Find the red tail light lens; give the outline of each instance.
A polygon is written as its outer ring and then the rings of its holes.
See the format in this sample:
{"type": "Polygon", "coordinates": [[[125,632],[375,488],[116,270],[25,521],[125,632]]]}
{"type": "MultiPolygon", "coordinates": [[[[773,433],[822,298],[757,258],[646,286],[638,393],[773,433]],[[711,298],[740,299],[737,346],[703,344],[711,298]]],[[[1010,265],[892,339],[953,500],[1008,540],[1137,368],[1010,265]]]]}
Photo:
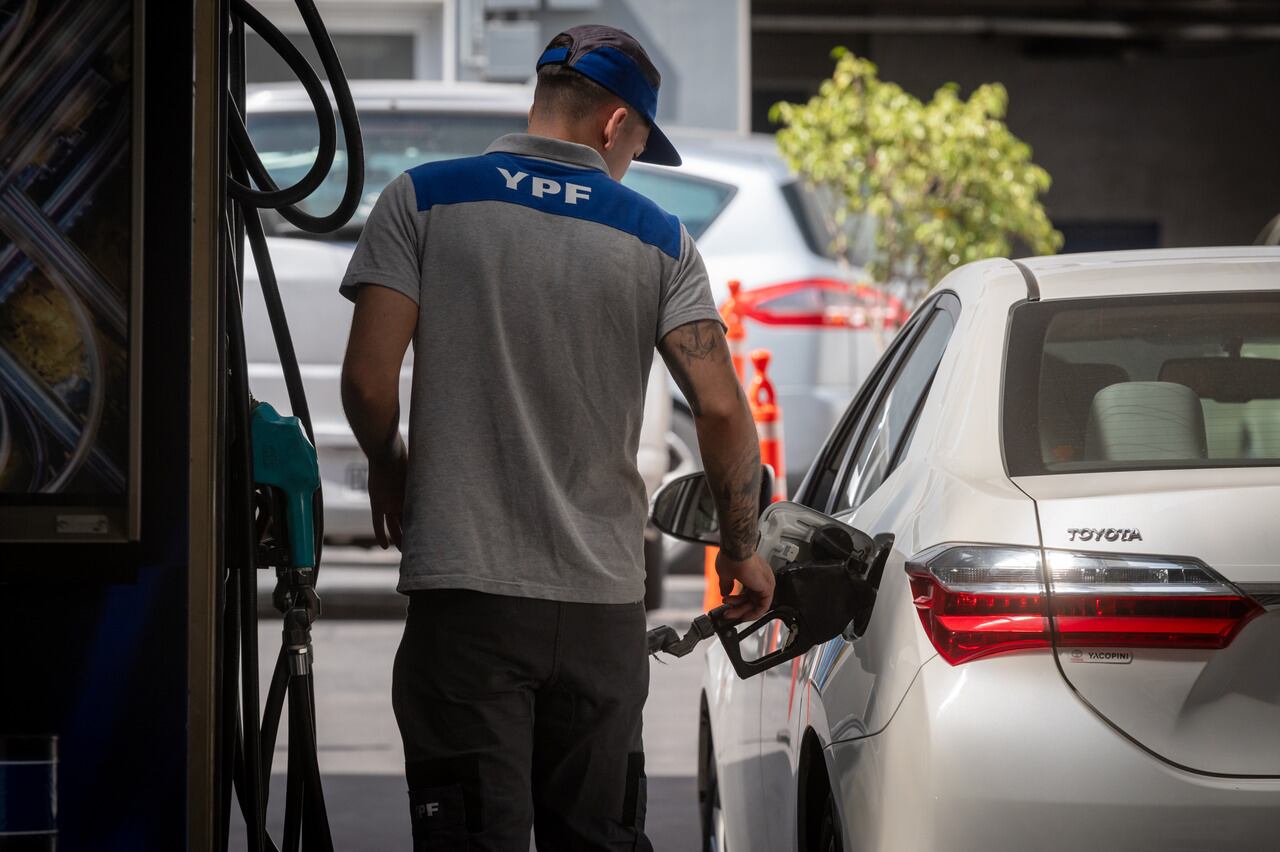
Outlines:
{"type": "Polygon", "coordinates": [[[925,631],[939,653],[953,665],[985,656],[1013,651],[1050,647],[1048,609],[1038,549],[959,546],[929,551],[907,565],[915,605],[925,631]]]}
{"type": "Polygon", "coordinates": [[[835,279],[813,278],[768,285],[740,292],[736,298],[736,303],[745,316],[767,325],[863,329],[881,327],[888,329],[897,328],[906,320],[907,313],[901,300],[867,284],[856,284],[835,279]]]}
{"type": "Polygon", "coordinates": [[[1193,560],[1088,554],[1059,551],[1045,551],[1052,594],[1052,611],[1060,646],[1160,647],[1221,649],[1227,646],[1250,619],[1264,611],[1256,601],[1244,595],[1205,565],[1193,560]]]}
{"type": "Polygon", "coordinates": [[[943,546],[922,554],[907,565],[914,602],[926,634],[941,656],[954,665],[994,654],[1051,647],[1055,637],[1059,647],[1141,647],[1218,649],[1226,647],[1250,619],[1264,609],[1202,563],[1188,560],[1046,551],[1047,571],[1042,566],[1040,549],[990,546],[943,546]]]}

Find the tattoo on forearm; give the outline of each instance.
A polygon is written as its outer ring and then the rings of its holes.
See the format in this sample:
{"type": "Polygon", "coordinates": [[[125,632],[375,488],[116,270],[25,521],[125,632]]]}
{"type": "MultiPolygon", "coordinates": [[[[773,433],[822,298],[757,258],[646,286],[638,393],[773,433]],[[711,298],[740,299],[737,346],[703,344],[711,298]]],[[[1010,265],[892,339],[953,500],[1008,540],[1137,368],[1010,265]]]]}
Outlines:
{"type": "Polygon", "coordinates": [[[717,498],[717,508],[721,518],[720,529],[721,547],[731,558],[739,560],[748,558],[755,551],[761,482],[761,469],[758,452],[753,446],[749,451],[743,454],[721,473],[717,498]]]}
{"type": "Polygon", "coordinates": [[[720,525],[721,549],[730,557],[737,560],[748,559],[755,550],[761,481],[761,470],[758,450],[749,418],[743,389],[732,375],[729,348],[719,323],[713,320],[702,320],[685,324],[668,333],[662,342],[663,355],[671,374],[684,393],[696,418],[702,416],[703,408],[693,376],[715,375],[718,388],[724,388],[723,383],[732,383],[737,402],[741,405],[742,419],[734,419],[726,428],[725,439],[733,442],[731,447],[727,445],[704,447],[702,453],[708,477],[714,488],[720,525]]]}

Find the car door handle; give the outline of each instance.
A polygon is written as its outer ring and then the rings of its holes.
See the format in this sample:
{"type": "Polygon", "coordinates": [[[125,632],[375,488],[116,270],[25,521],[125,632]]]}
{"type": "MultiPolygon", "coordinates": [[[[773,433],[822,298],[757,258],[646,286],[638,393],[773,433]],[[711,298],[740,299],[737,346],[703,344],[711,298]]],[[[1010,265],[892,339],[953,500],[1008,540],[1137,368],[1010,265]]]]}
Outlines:
{"type": "Polygon", "coordinates": [[[775,741],[785,745],[790,746],[791,742],[791,736],[789,731],[781,730],[775,736],[775,741]]]}

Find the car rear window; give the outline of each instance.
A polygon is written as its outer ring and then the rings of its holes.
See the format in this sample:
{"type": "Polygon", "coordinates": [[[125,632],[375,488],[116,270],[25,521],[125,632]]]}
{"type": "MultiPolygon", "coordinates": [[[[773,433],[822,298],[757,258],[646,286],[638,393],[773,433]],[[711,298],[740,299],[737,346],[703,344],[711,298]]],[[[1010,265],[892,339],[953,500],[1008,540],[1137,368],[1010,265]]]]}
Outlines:
{"type": "MultiPolygon", "coordinates": [[[[491,114],[443,111],[442,112],[403,111],[361,111],[360,120],[365,152],[365,184],[362,200],[350,223],[335,238],[352,240],[359,232],[383,188],[400,173],[424,162],[480,154],[497,136],[526,131],[527,117],[522,114],[491,114]]],[[[306,175],[318,153],[319,137],[315,119],[311,111],[249,114],[248,123],[250,136],[263,162],[277,184],[288,187],[306,175]]],[[[327,215],[342,199],[346,178],[346,144],[339,128],[334,166],[320,187],[299,205],[311,215],[327,215]]],[[[270,215],[267,222],[274,234],[304,236],[277,216],[270,215]]]]}
{"type": "Polygon", "coordinates": [[[1094,471],[1280,464],[1280,293],[1253,293],[1062,300],[1026,303],[1013,310],[1007,350],[1002,429],[1006,463],[1012,476],[1094,471]]]}
{"type": "Polygon", "coordinates": [[[840,213],[840,205],[830,188],[811,186],[801,181],[795,180],[782,185],[782,192],[809,249],[816,254],[834,260],[847,260],[856,265],[864,266],[872,259],[874,252],[874,235],[870,217],[863,214],[840,213]]]}
{"type": "Polygon", "coordinates": [[[678,217],[693,239],[698,239],[726,207],[734,192],[733,186],[705,179],[640,167],[632,167],[621,181],[627,186],[652,200],[665,210],[678,217]]]}

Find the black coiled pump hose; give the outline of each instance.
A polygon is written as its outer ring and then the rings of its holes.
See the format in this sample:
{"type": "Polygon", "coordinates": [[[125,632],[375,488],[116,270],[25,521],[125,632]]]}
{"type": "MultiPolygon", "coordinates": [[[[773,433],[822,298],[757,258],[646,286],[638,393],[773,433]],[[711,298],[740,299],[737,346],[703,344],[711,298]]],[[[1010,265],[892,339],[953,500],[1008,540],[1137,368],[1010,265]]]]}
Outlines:
{"type": "MultiPolygon", "coordinates": [[[[251,407],[242,312],[246,240],[256,267],[293,414],[299,418],[313,445],[316,437],[259,210],[271,208],[299,229],[313,233],[333,232],[347,223],[359,205],[364,187],[364,157],[358,117],[344,71],[313,0],[294,0],[319,57],[336,105],[337,123],[323,81],[295,46],[246,0],[231,0],[227,24],[228,83],[223,110],[229,130],[224,244],[227,398],[225,429],[225,557],[220,684],[222,697],[218,800],[221,832],[215,848],[228,849],[233,788],[246,824],[247,852],[294,852],[299,849],[333,852],[317,758],[313,674],[291,671],[283,645],[259,718],[257,586],[258,548],[270,502],[255,489],[252,464],[251,407]],[[252,145],[245,123],[244,34],[247,25],[288,64],[310,97],[318,124],[320,142],[316,161],[300,181],[283,189],[274,182],[252,145]],[[275,740],[287,702],[289,743],[283,843],[279,847],[266,832],[268,789],[275,740]],[[338,207],[326,216],[312,216],[296,206],[324,183],[335,161],[339,122],[346,147],[346,186],[338,207]]],[[[316,561],[320,561],[323,527],[322,497],[318,491],[315,499],[316,561]]]]}

